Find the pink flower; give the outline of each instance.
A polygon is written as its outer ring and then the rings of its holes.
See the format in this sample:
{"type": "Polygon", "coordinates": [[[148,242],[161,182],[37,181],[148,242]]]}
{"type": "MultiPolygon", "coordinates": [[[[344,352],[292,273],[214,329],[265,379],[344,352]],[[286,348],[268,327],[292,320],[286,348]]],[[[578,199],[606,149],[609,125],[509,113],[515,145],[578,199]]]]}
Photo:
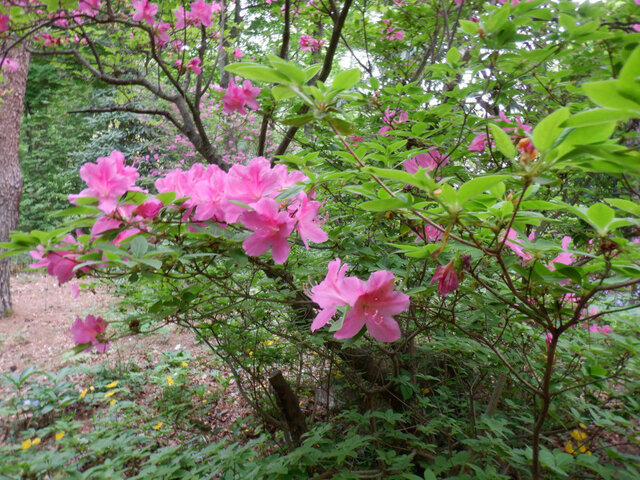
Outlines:
{"type": "Polygon", "coordinates": [[[456,290],[459,285],[459,279],[454,267],[454,261],[452,261],[445,266],[440,265],[438,266],[432,279],[430,285],[437,281],[438,283],[438,294],[445,296],[452,291],[456,290]]]}
{"type": "Polygon", "coordinates": [[[128,191],[140,191],[139,187],[135,187],[135,182],[139,175],[137,171],[134,167],[126,167],[124,164],[124,156],[121,152],[114,150],[109,157],[101,157],[97,159],[97,163],[86,163],[80,169],[80,175],[89,187],[76,195],[69,195],[70,202],[75,204],[77,198],[84,197],[97,197],[99,202],[98,206],[104,213],[110,213],[116,208],[118,198],[128,191]]]}
{"type": "Polygon", "coordinates": [[[380,342],[392,342],[400,338],[401,334],[400,327],[393,317],[409,308],[410,300],[408,295],[393,290],[394,276],[391,272],[383,270],[371,274],[364,288],[360,290],[359,296],[345,317],[342,328],[334,334],[334,338],[343,339],[354,337],[366,324],[367,332],[380,342]]]}
{"type": "Polygon", "coordinates": [[[317,218],[319,209],[322,204],[317,201],[310,201],[305,192],[301,192],[297,197],[297,201],[287,208],[290,215],[296,222],[295,228],[298,232],[307,250],[308,250],[308,240],[317,243],[324,243],[328,238],[328,234],[320,228],[319,223],[317,218]]]}
{"type": "Polygon", "coordinates": [[[155,218],[163,207],[163,203],[159,200],[155,198],[150,198],[150,199],[137,206],[133,212],[133,215],[138,215],[146,219],[151,219],[155,218]]]}
{"type": "Polygon", "coordinates": [[[399,31],[394,31],[396,32],[392,34],[387,37],[387,40],[391,41],[396,40],[403,40],[404,38],[405,31],[403,30],[397,30],[399,31]]]}
{"type": "Polygon", "coordinates": [[[636,32],[640,32],[640,23],[636,23],[631,25],[630,24],[631,29],[635,31],[636,32]]]}
{"type": "Polygon", "coordinates": [[[170,36],[168,32],[172,26],[170,24],[165,22],[161,22],[154,27],[154,33],[155,31],[154,39],[155,43],[159,46],[163,46],[170,41],[170,36]]]}
{"type": "Polygon", "coordinates": [[[78,6],[78,10],[88,16],[93,17],[98,13],[101,7],[101,0],[80,0],[78,6]]]}
{"type": "Polygon", "coordinates": [[[244,55],[244,54],[241,49],[237,48],[233,51],[233,55],[236,59],[240,60],[244,55]]]}
{"type": "Polygon", "coordinates": [[[572,264],[575,260],[571,253],[566,251],[568,249],[572,239],[570,236],[564,236],[561,243],[562,247],[565,252],[563,252],[554,258],[550,263],[548,267],[550,271],[555,271],[555,263],[563,264],[568,265],[572,264]]]}
{"type": "Polygon", "coordinates": [[[553,340],[553,334],[549,332],[547,332],[545,336],[545,340],[547,347],[550,345],[553,340]]]}
{"type": "Polygon", "coordinates": [[[364,137],[360,135],[354,134],[347,138],[347,140],[351,141],[354,145],[357,145],[364,140],[364,137]]]}
{"type": "Polygon", "coordinates": [[[144,21],[150,26],[154,24],[155,18],[154,18],[158,10],[158,5],[154,3],[149,3],[149,0],[132,0],[132,4],[135,10],[133,17],[134,21],[144,21]]]}
{"type": "Polygon", "coordinates": [[[600,326],[596,323],[595,323],[589,327],[589,331],[593,333],[601,333],[606,336],[609,336],[606,334],[614,332],[613,331],[613,329],[609,326],[608,325],[604,326],[600,326]]]}
{"type": "Polygon", "coordinates": [[[71,328],[73,339],[76,345],[88,344],[91,343],[91,345],[83,351],[87,352],[94,348],[100,353],[106,353],[109,349],[109,342],[104,339],[102,334],[103,334],[107,327],[107,323],[100,317],[95,317],[92,315],[88,315],[84,321],[78,317],[71,328]]]}
{"type": "Polygon", "coordinates": [[[377,131],[378,135],[390,138],[393,138],[393,135],[385,133],[392,130],[392,127],[391,127],[387,125],[380,128],[378,132],[377,131]]]}
{"type": "Polygon", "coordinates": [[[294,227],[294,221],[286,211],[279,211],[277,202],[270,198],[262,198],[255,205],[253,211],[249,211],[242,214],[239,220],[244,226],[254,232],[243,243],[243,248],[248,256],[258,256],[266,252],[271,248],[273,259],[276,264],[283,264],[289,256],[290,248],[287,238],[291,233],[294,227]]]}
{"type": "Polygon", "coordinates": [[[301,50],[305,51],[319,51],[321,43],[316,39],[308,35],[304,35],[300,38],[299,42],[301,50]]]}
{"type": "Polygon", "coordinates": [[[441,166],[445,165],[448,161],[448,157],[444,156],[437,150],[431,150],[428,152],[419,154],[403,162],[403,166],[408,173],[416,173],[420,167],[429,171],[431,171],[441,166]]]}
{"type": "Polygon", "coordinates": [[[388,271],[379,271],[372,273],[366,283],[355,277],[344,277],[348,268],[347,263],[340,267],[340,258],[329,263],[327,276],[322,282],[311,289],[311,298],[321,309],[312,324],[311,330],[315,331],[325,325],[337,311],[337,307],[344,306],[352,307],[345,316],[342,327],[334,334],[335,338],[342,339],[354,337],[366,324],[368,332],[376,339],[383,342],[391,342],[396,340],[400,337],[401,333],[398,323],[393,319],[393,315],[399,314],[408,308],[410,301],[407,295],[393,290],[394,275],[388,271]]]}
{"type": "Polygon", "coordinates": [[[10,73],[17,71],[19,67],[19,63],[11,59],[7,58],[3,59],[5,60],[0,61],[0,70],[5,70],[10,73]]]}
{"type": "Polygon", "coordinates": [[[484,152],[486,148],[487,144],[487,137],[486,133],[481,133],[474,137],[468,149],[470,151],[484,152]]]}
{"type": "Polygon", "coordinates": [[[443,233],[435,227],[429,225],[424,227],[424,234],[421,238],[418,234],[415,242],[427,241],[432,242],[436,242],[442,239],[443,233]]]}
{"type": "Polygon", "coordinates": [[[9,25],[10,15],[8,14],[0,14],[0,33],[1,33],[8,30],[9,29],[9,25]]]}
{"type": "Polygon", "coordinates": [[[191,10],[189,18],[194,21],[195,25],[210,26],[212,22],[211,18],[214,10],[214,6],[205,2],[202,0],[198,0],[195,2],[191,3],[191,10]]]}
{"type": "MultiPolygon", "coordinates": [[[[194,216],[194,221],[204,221],[212,219],[219,221],[224,221],[228,219],[227,212],[232,206],[228,201],[226,197],[226,173],[218,167],[214,165],[209,165],[203,179],[194,185],[193,201],[196,206],[196,210],[194,216]]],[[[238,213],[235,215],[234,222],[238,215],[247,210],[233,204],[234,207],[238,207],[238,213]]]]}
{"type": "Polygon", "coordinates": [[[504,244],[509,247],[509,248],[526,262],[532,259],[532,255],[524,251],[523,247],[516,243],[515,243],[517,236],[517,232],[512,228],[508,230],[507,239],[504,244]]]}
{"type": "MultiPolygon", "coordinates": [[[[32,258],[41,261],[29,265],[30,268],[36,268],[47,267],[47,274],[58,277],[59,284],[63,284],[71,280],[75,275],[74,268],[80,263],[75,260],[77,252],[73,250],[59,250],[51,251],[44,255],[44,246],[38,246],[38,248],[29,252],[32,258]]],[[[56,245],[57,249],[75,245],[76,241],[74,237],[70,235],[63,239],[61,244],[56,245]]],[[[83,271],[87,272],[89,268],[84,268],[83,271]]]]}
{"type": "Polygon", "coordinates": [[[255,110],[259,109],[259,105],[256,99],[261,90],[259,87],[253,87],[249,80],[245,80],[242,87],[236,85],[232,78],[225,93],[222,98],[223,104],[223,112],[229,114],[236,111],[243,115],[247,114],[245,107],[245,105],[255,110]]]}
{"type": "Polygon", "coordinates": [[[74,299],[79,297],[80,293],[80,288],[78,283],[76,282],[74,282],[71,286],[72,295],[74,299]]]}
{"type": "Polygon", "coordinates": [[[201,58],[196,57],[196,58],[191,59],[188,64],[187,68],[192,70],[196,75],[200,75],[202,73],[202,69],[201,67],[202,63],[200,59],[201,58]]]}
{"type": "Polygon", "coordinates": [[[174,12],[176,19],[175,29],[178,30],[184,29],[186,25],[188,20],[189,20],[188,14],[189,13],[184,10],[183,6],[179,6],[174,12]]]}

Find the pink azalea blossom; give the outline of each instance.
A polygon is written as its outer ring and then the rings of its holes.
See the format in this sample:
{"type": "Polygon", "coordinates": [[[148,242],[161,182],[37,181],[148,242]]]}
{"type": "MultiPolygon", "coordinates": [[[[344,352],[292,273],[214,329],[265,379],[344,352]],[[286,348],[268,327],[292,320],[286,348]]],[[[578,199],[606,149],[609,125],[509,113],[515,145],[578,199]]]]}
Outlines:
{"type": "Polygon", "coordinates": [[[631,25],[630,24],[631,29],[635,31],[636,32],[640,32],[640,23],[636,23],[631,25]]]}
{"type": "Polygon", "coordinates": [[[437,150],[431,150],[428,152],[419,154],[403,162],[403,166],[408,173],[416,173],[421,168],[431,171],[446,164],[448,161],[448,157],[443,155],[437,150]]]}
{"type": "Polygon", "coordinates": [[[151,219],[156,218],[159,212],[163,207],[163,203],[159,200],[155,198],[150,198],[150,199],[137,206],[133,212],[134,215],[138,215],[146,219],[151,219]]]}
{"type": "Polygon", "coordinates": [[[481,133],[476,135],[472,141],[470,146],[466,148],[470,151],[484,152],[486,148],[487,144],[487,137],[486,133],[481,133]]]}
{"type": "Polygon", "coordinates": [[[392,130],[392,127],[391,127],[387,125],[380,128],[378,132],[377,131],[378,135],[390,138],[393,138],[393,135],[385,133],[392,130]]]}
{"type": "Polygon", "coordinates": [[[144,21],[150,26],[154,24],[155,20],[155,16],[158,10],[158,5],[154,3],[149,3],[149,0],[132,0],[132,4],[135,10],[133,17],[133,21],[144,21]]]}
{"type": "Polygon", "coordinates": [[[549,332],[547,332],[545,336],[545,341],[548,348],[553,340],[553,334],[549,332]]]}
{"type": "Polygon", "coordinates": [[[92,315],[88,315],[84,321],[81,318],[77,317],[75,323],[72,325],[71,330],[75,344],[78,345],[87,344],[91,343],[91,346],[85,349],[84,351],[90,351],[95,348],[100,353],[106,353],[110,347],[109,342],[104,339],[103,336],[108,324],[100,317],[95,317],[92,315]]]}
{"type": "Polygon", "coordinates": [[[118,198],[128,191],[140,191],[139,187],[135,187],[135,182],[139,175],[137,171],[134,167],[128,167],[124,165],[124,156],[121,152],[114,150],[109,157],[102,157],[98,158],[96,163],[86,163],[80,169],[80,175],[89,187],[76,195],[69,195],[70,202],[75,204],[77,199],[81,197],[97,197],[99,202],[98,206],[104,213],[110,213],[116,209],[118,198]]]}
{"type": "Polygon", "coordinates": [[[524,251],[523,247],[518,244],[516,239],[517,237],[517,232],[512,228],[508,230],[507,239],[504,244],[507,246],[517,255],[525,262],[529,261],[533,258],[532,255],[524,251]]]}
{"type": "Polygon", "coordinates": [[[438,266],[430,283],[432,286],[437,280],[438,284],[438,294],[446,296],[452,291],[456,290],[459,286],[459,279],[454,267],[454,261],[452,261],[444,266],[440,265],[438,266]]]}
{"type": "Polygon", "coordinates": [[[424,226],[424,232],[423,236],[417,235],[415,242],[423,242],[421,241],[430,242],[436,242],[442,239],[443,234],[440,230],[430,225],[424,226]]]}
{"type": "Polygon", "coordinates": [[[306,51],[310,51],[315,52],[320,50],[321,42],[314,38],[309,35],[303,35],[299,40],[301,50],[306,51]]]}
{"type": "Polygon", "coordinates": [[[564,236],[561,243],[562,247],[565,252],[563,252],[554,258],[550,263],[548,267],[550,271],[554,271],[556,263],[567,265],[571,264],[576,260],[571,253],[567,251],[572,240],[571,236],[564,236]]]}
{"type": "Polygon", "coordinates": [[[595,323],[589,327],[589,331],[593,333],[600,333],[606,336],[609,336],[606,334],[614,332],[613,331],[613,330],[610,326],[606,325],[604,326],[600,326],[596,323],[595,323]]]}
{"type": "Polygon", "coordinates": [[[229,114],[236,111],[243,115],[247,114],[245,107],[245,105],[255,110],[259,109],[259,105],[256,99],[261,90],[259,87],[253,87],[249,80],[245,80],[242,87],[236,85],[233,79],[229,83],[226,92],[222,97],[223,105],[223,112],[229,114]]]}
{"type": "Polygon", "coordinates": [[[101,0],[80,0],[78,6],[78,10],[88,16],[93,17],[98,13],[101,7],[101,0]]]}
{"type": "Polygon", "coordinates": [[[347,140],[351,141],[354,145],[357,145],[364,140],[364,137],[360,135],[354,134],[347,138],[347,140]]]}
{"type": "Polygon", "coordinates": [[[0,14],[0,33],[1,33],[8,30],[9,29],[9,25],[10,15],[8,14],[0,14]]]}
{"type": "Polygon", "coordinates": [[[201,58],[196,57],[196,58],[191,59],[188,64],[187,68],[192,70],[196,75],[200,75],[202,73],[202,69],[201,67],[202,63],[200,59],[201,58]]]}
{"type": "Polygon", "coordinates": [[[245,212],[239,219],[240,223],[253,232],[243,243],[243,248],[248,256],[258,256],[266,252],[271,248],[273,259],[276,264],[282,264],[287,260],[290,250],[290,246],[287,240],[293,229],[295,222],[286,211],[279,211],[278,203],[270,198],[262,198],[255,205],[253,211],[245,212]]]}
{"type": "Polygon", "coordinates": [[[158,46],[162,46],[166,44],[170,41],[170,36],[168,32],[171,28],[170,24],[165,22],[161,22],[154,27],[154,41],[158,46]]]}
{"type": "Polygon", "coordinates": [[[297,201],[292,204],[288,209],[289,214],[296,222],[295,228],[298,232],[307,250],[309,249],[308,240],[317,243],[322,243],[328,240],[328,234],[320,228],[318,218],[318,211],[322,204],[317,201],[310,201],[306,193],[302,192],[297,196],[297,201]]]}
{"type": "Polygon", "coordinates": [[[237,48],[233,51],[233,55],[236,59],[240,60],[244,55],[244,54],[241,49],[237,48]]]}
{"type": "Polygon", "coordinates": [[[174,12],[176,19],[175,29],[178,30],[184,29],[186,25],[188,20],[189,20],[188,13],[184,8],[183,6],[179,6],[174,12]]]}
{"type": "Polygon", "coordinates": [[[211,18],[213,13],[214,7],[212,4],[207,3],[202,0],[198,0],[195,2],[191,3],[191,10],[189,18],[194,21],[195,25],[200,25],[205,27],[210,26],[212,22],[211,18]]]}
{"type": "MultiPolygon", "coordinates": [[[[74,268],[80,263],[76,260],[77,252],[74,250],[57,250],[49,252],[45,255],[44,252],[44,247],[40,245],[37,249],[29,252],[32,258],[40,261],[29,265],[30,268],[37,268],[46,267],[48,275],[56,276],[61,285],[71,280],[75,275],[74,268]]],[[[57,248],[62,248],[70,246],[74,248],[77,243],[75,239],[71,234],[63,239],[61,244],[56,245],[57,248]]],[[[85,267],[82,271],[87,272],[88,268],[85,267]]]]}
{"type": "Polygon", "coordinates": [[[401,337],[400,327],[393,317],[409,308],[410,299],[407,295],[393,290],[394,276],[391,272],[382,270],[372,273],[366,283],[355,277],[345,277],[348,264],[340,266],[340,258],[329,263],[327,276],[324,281],[312,288],[311,298],[321,309],[311,325],[312,332],[322,327],[330,320],[337,311],[337,307],[344,306],[351,306],[346,315],[342,327],[334,334],[334,338],[343,339],[354,337],[365,325],[370,334],[379,341],[386,342],[392,342],[401,337]]]}
{"type": "Polygon", "coordinates": [[[5,70],[10,73],[17,71],[19,67],[19,63],[11,59],[7,58],[3,59],[5,60],[0,61],[0,70],[5,70]]]}
{"type": "MultiPolygon", "coordinates": [[[[227,212],[231,207],[226,197],[226,173],[218,167],[214,165],[209,165],[203,179],[195,184],[194,189],[193,197],[196,208],[194,216],[194,221],[204,221],[214,219],[218,221],[225,221],[227,218],[227,212]]],[[[239,213],[246,210],[242,209],[239,213]]]]}

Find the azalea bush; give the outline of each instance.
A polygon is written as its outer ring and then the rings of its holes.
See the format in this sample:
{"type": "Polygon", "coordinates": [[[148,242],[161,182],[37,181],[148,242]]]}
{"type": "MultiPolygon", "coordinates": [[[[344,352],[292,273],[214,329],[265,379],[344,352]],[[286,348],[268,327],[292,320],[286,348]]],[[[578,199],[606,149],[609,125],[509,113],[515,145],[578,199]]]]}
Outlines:
{"type": "Polygon", "coordinates": [[[287,0],[249,8],[199,0],[191,4],[84,0],[78,3],[21,4],[4,12],[6,41],[29,34],[35,53],[73,56],[88,73],[118,89],[117,102],[87,111],[125,111],[164,118],[192,153],[183,168],[154,170],[152,178],[142,179],[137,165],[117,149],[80,167],[85,189],[71,196],[66,229],[14,234],[9,253],[28,252],[62,283],[84,276],[121,283],[127,319],[120,327],[98,313],[72,325],[78,349],[103,351],[122,334],[150,332],[166,322],[187,328],[230,368],[242,397],[276,439],[291,450],[285,461],[267,457],[263,473],[358,478],[375,475],[397,478],[637,478],[637,438],[626,434],[637,424],[638,342],[637,313],[640,280],[639,197],[640,37],[635,3],[443,2],[300,4],[287,0]],[[277,399],[268,377],[279,368],[300,393],[315,392],[306,438],[299,431],[277,399]],[[344,456],[329,463],[308,452],[316,445],[329,451],[338,439],[345,439],[344,456]],[[242,142],[219,143],[235,130],[251,130],[242,142]]]}

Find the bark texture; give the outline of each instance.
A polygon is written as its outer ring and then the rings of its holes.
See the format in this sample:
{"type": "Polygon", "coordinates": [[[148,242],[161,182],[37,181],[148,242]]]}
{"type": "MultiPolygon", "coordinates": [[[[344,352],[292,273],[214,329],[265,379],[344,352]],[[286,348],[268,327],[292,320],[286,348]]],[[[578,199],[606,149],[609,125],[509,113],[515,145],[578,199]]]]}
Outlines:
{"type": "MultiPolygon", "coordinates": [[[[7,58],[18,62],[19,68],[14,72],[3,71],[5,81],[0,84],[0,242],[5,242],[9,240],[9,232],[17,227],[22,189],[22,178],[20,169],[18,153],[20,126],[29,66],[29,54],[22,46],[10,51],[7,58]]],[[[10,268],[9,259],[0,259],[0,318],[7,316],[11,313],[10,276],[10,268]]]]}

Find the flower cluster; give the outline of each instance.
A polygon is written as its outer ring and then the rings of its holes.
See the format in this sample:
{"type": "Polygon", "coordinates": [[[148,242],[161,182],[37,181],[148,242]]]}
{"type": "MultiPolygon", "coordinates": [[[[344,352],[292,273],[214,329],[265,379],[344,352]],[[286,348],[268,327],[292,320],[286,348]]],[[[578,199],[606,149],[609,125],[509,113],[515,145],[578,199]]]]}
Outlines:
{"type": "Polygon", "coordinates": [[[432,149],[425,153],[421,153],[403,162],[403,166],[408,173],[416,173],[421,168],[423,168],[430,172],[447,164],[449,160],[448,156],[441,154],[437,149],[432,149]]]}
{"type": "Polygon", "coordinates": [[[258,109],[259,105],[256,99],[261,90],[259,87],[253,87],[249,80],[245,80],[242,85],[243,86],[236,85],[233,79],[231,79],[225,93],[222,97],[223,105],[223,112],[229,114],[236,111],[243,115],[247,114],[245,106],[247,106],[254,110],[258,109]]]}
{"type": "Polygon", "coordinates": [[[314,38],[309,35],[304,35],[300,38],[299,42],[301,50],[315,52],[319,51],[323,43],[322,39],[320,41],[314,38]]]}
{"type": "Polygon", "coordinates": [[[319,284],[312,287],[311,292],[311,298],[321,309],[311,325],[311,330],[314,331],[324,326],[333,317],[340,307],[350,307],[344,318],[341,328],[334,334],[335,338],[344,339],[353,337],[365,326],[370,334],[379,341],[386,342],[392,342],[401,337],[401,329],[392,316],[398,314],[408,309],[410,302],[409,296],[393,290],[394,276],[391,272],[383,270],[372,273],[366,282],[356,277],[345,277],[348,264],[341,265],[341,260],[338,258],[328,264],[328,273],[325,279],[319,284]]]}
{"type": "Polygon", "coordinates": [[[221,12],[223,8],[222,3],[217,2],[207,3],[203,0],[198,0],[195,2],[191,3],[191,10],[187,11],[180,5],[174,12],[176,19],[175,29],[179,30],[183,29],[188,25],[201,26],[206,27],[212,25],[212,14],[221,12]]]}
{"type": "Polygon", "coordinates": [[[71,328],[73,339],[76,345],[91,344],[91,345],[83,351],[90,351],[95,348],[100,353],[106,353],[109,349],[109,342],[102,337],[107,327],[107,323],[100,317],[95,317],[92,315],[88,315],[84,321],[78,317],[71,328]]]}

